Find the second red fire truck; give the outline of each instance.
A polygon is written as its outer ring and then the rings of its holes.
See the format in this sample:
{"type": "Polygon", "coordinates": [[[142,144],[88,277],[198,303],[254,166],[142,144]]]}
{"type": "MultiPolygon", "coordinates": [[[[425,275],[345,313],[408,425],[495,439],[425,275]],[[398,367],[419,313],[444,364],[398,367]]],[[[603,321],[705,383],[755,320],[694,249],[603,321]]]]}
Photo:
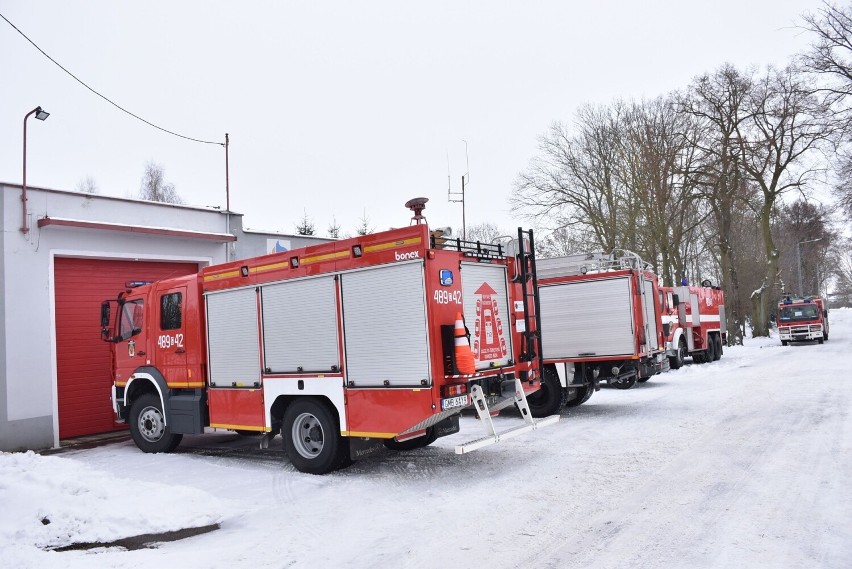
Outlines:
{"type": "Polygon", "coordinates": [[[486,428],[487,436],[455,447],[460,454],[557,421],[559,416],[534,421],[525,396],[538,388],[538,324],[530,294],[528,270],[535,264],[531,249],[509,258],[502,247],[442,238],[438,244],[415,208],[418,225],[205,268],[200,273],[129,288],[101,306],[102,338],[114,344],[113,408],[119,420],[128,422],[134,442],[145,452],[173,451],[185,434],[200,434],[209,428],[264,434],[263,444],[280,432],[286,453],[298,471],[321,474],[341,467],[383,445],[398,450],[417,448],[459,430],[459,412],[472,404],[486,428]],[[502,433],[495,432],[491,414],[514,403],[520,410],[525,424],[502,433]]]}
{"type": "Polygon", "coordinates": [[[541,317],[543,369],[543,389],[534,396],[538,400],[549,398],[549,405],[541,405],[539,412],[546,415],[564,404],[572,406],[581,404],[589,399],[601,381],[622,389],[627,389],[669,368],[664,351],[657,276],[649,270],[639,256],[628,251],[617,251],[612,254],[583,254],[536,260],[536,270],[541,317]]]}

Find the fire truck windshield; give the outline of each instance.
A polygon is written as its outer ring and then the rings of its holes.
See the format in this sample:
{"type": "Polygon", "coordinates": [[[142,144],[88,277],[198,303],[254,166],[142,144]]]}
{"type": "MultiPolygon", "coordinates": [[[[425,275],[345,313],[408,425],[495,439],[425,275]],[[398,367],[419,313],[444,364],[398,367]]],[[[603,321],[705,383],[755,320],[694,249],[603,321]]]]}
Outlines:
{"type": "Polygon", "coordinates": [[[121,307],[119,326],[119,340],[125,340],[141,332],[143,320],[143,301],[140,299],[125,302],[121,307]]]}
{"type": "Polygon", "coordinates": [[[780,311],[780,321],[785,322],[789,322],[818,319],[818,307],[814,304],[806,304],[808,305],[783,306],[780,311]]]}

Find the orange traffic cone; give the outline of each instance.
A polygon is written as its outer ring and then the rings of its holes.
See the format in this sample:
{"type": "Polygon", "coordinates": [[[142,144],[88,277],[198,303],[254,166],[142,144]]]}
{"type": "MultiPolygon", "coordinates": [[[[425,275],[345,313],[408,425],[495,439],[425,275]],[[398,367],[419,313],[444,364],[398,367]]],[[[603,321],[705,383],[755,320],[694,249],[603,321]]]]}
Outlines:
{"type": "Polygon", "coordinates": [[[475,360],[468,341],[461,311],[457,313],[454,330],[455,343],[454,346],[456,367],[461,374],[471,374],[475,373],[475,360]]]}

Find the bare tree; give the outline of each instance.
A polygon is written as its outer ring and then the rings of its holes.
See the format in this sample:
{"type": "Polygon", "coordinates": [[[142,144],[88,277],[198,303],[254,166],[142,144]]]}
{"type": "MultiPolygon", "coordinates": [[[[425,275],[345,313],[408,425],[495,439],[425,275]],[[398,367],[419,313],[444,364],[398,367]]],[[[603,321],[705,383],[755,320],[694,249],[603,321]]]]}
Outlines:
{"type": "Polygon", "coordinates": [[[713,219],[711,239],[718,249],[721,281],[726,297],[726,315],[729,332],[728,337],[729,343],[741,345],[746,313],[741,300],[739,275],[735,258],[743,252],[738,250],[734,239],[734,225],[737,214],[747,204],[749,189],[740,160],[737,130],[749,119],[748,98],[753,86],[753,74],[741,72],[727,63],[711,74],[705,74],[695,79],[686,94],[680,101],[682,111],[694,116],[701,125],[690,142],[701,156],[694,172],[699,182],[698,190],[709,207],[713,219]]]}
{"type": "Polygon", "coordinates": [[[629,192],[632,211],[626,215],[632,236],[624,241],[650,263],[667,285],[673,284],[678,276],[685,276],[692,242],[701,235],[697,230],[706,215],[695,191],[697,180],[691,173],[697,158],[696,150],[689,142],[698,126],[691,115],[678,112],[673,100],[669,98],[659,98],[652,101],[633,104],[626,116],[620,141],[621,157],[617,171],[622,180],[622,186],[629,192]]]}
{"type": "Polygon", "coordinates": [[[180,204],[184,203],[176,190],[174,185],[165,181],[164,170],[161,164],[157,164],[152,160],[146,163],[140,187],[139,198],[145,200],[165,203],[180,204]]]}
{"type": "MultiPolygon", "coordinates": [[[[513,236],[513,232],[499,228],[497,225],[489,222],[476,224],[466,227],[466,237],[467,241],[478,241],[482,243],[495,243],[500,237],[513,236]]],[[[517,238],[515,231],[515,238],[517,238]]]]}
{"type": "Polygon", "coordinates": [[[87,175],[86,177],[79,180],[75,186],[75,190],[82,193],[95,194],[99,193],[99,189],[97,184],[95,180],[91,175],[87,175]]]}
{"type": "Polygon", "coordinates": [[[575,134],[563,123],[554,123],[548,132],[539,139],[539,155],[532,159],[528,168],[519,175],[511,199],[513,210],[525,217],[545,225],[557,218],[567,227],[593,235],[600,249],[610,251],[621,245],[619,237],[619,225],[624,221],[620,214],[628,215],[632,208],[627,207],[625,194],[615,174],[619,157],[618,138],[620,109],[585,106],[578,111],[575,123],[575,134]]]}
{"type": "Polygon", "coordinates": [[[803,28],[812,34],[813,40],[811,47],[801,58],[804,69],[814,76],[815,90],[823,96],[825,101],[831,107],[835,120],[845,128],[843,149],[837,154],[837,170],[835,190],[838,201],[848,216],[852,217],[852,150],[852,107],[849,102],[852,91],[852,5],[838,6],[826,2],[815,12],[809,12],[803,16],[804,23],[803,28]]]}
{"type": "Polygon", "coordinates": [[[830,111],[825,103],[816,98],[811,87],[793,65],[781,70],[770,69],[766,75],[757,82],[749,97],[750,117],[748,122],[737,127],[740,157],[743,169],[759,188],[761,195],[757,210],[764,245],[765,273],[761,286],[752,293],[753,335],[768,336],[770,306],[779,292],[779,252],[774,239],[772,228],[773,209],[781,196],[793,190],[805,192],[820,168],[814,153],[831,142],[838,128],[830,120],[830,111]]]}
{"type": "Polygon", "coordinates": [[[315,225],[312,219],[308,218],[306,211],[303,210],[303,216],[299,222],[295,226],[297,236],[299,235],[311,236],[315,234],[315,225]]]}
{"type": "Polygon", "coordinates": [[[829,208],[800,199],[791,204],[781,206],[775,220],[774,227],[780,253],[779,258],[780,274],[788,292],[799,294],[817,294],[824,290],[825,281],[831,272],[828,253],[832,248],[837,235],[830,227],[829,208]],[[798,283],[800,270],[804,290],[799,290],[798,283]]]}

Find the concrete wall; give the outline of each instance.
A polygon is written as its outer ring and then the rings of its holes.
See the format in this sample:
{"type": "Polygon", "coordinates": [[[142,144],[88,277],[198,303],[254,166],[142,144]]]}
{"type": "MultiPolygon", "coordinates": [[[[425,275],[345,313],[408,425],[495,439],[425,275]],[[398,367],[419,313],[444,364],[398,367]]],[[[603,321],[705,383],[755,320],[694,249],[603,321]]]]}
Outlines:
{"type": "Polygon", "coordinates": [[[294,248],[326,240],[242,231],[242,215],[227,215],[215,209],[180,206],[28,187],[29,234],[21,233],[22,211],[20,186],[0,184],[3,231],[0,241],[0,358],[0,450],[34,449],[58,446],[58,413],[53,268],[55,257],[80,257],[195,262],[205,265],[224,262],[230,253],[231,259],[266,254],[268,239],[290,240],[294,248]],[[156,235],[124,231],[50,225],[39,229],[38,220],[47,217],[84,221],[223,234],[229,231],[237,237],[236,243],[182,236],[156,235]]]}

